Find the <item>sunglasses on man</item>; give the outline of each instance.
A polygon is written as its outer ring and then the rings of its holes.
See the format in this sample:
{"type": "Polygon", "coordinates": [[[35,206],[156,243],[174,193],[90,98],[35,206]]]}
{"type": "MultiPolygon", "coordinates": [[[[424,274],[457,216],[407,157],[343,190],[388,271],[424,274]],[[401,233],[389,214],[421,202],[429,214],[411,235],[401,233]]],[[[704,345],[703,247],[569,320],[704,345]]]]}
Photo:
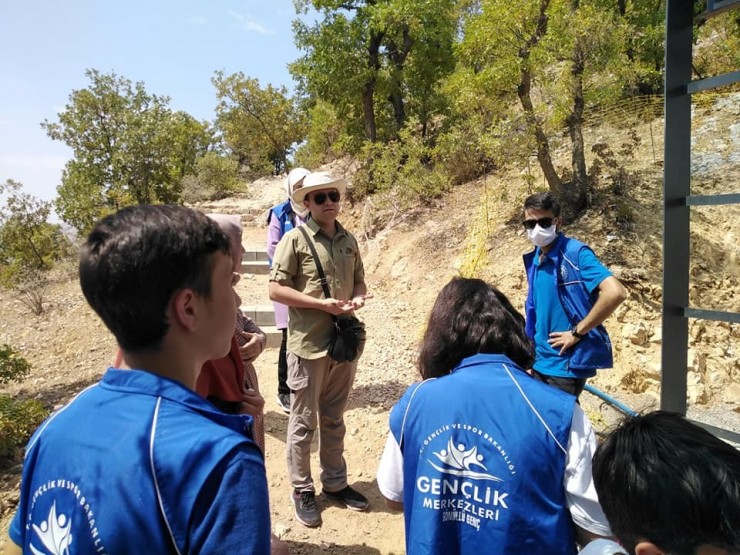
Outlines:
{"type": "Polygon", "coordinates": [[[316,205],[323,205],[326,201],[327,197],[334,203],[340,202],[341,194],[337,191],[331,191],[327,193],[321,192],[315,193],[312,198],[316,205]]]}
{"type": "Polygon", "coordinates": [[[524,220],[522,223],[525,228],[529,230],[533,230],[537,224],[543,229],[551,227],[555,218],[549,217],[545,217],[538,219],[532,219],[524,220]]]}

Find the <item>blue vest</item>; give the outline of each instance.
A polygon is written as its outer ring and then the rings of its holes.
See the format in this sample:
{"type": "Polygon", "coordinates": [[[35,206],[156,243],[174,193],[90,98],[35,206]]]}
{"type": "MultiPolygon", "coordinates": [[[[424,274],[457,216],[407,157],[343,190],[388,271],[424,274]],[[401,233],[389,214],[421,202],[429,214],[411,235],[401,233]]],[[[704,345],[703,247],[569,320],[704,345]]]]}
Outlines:
{"type": "MultiPolygon", "coordinates": [[[[267,221],[268,225],[272,214],[274,214],[280,225],[280,236],[281,238],[289,231],[295,227],[293,221],[295,214],[293,211],[290,199],[289,199],[284,202],[277,205],[269,210],[267,221]]],[[[269,259],[270,267],[272,264],[272,258],[269,259]]]]}
{"type": "MultiPolygon", "coordinates": [[[[555,254],[556,271],[555,286],[560,303],[572,326],[581,321],[588,313],[595,303],[598,293],[590,294],[584,285],[578,264],[579,252],[590,247],[579,241],[559,234],[550,252],[555,254]]],[[[565,353],[569,358],[568,367],[573,370],[593,370],[613,367],[612,345],[608,334],[603,325],[599,325],[587,333],[577,344],[565,353]]],[[[536,248],[523,256],[528,283],[528,294],[525,304],[526,332],[529,337],[535,338],[536,313],[533,288],[535,267],[534,258],[540,255],[540,249],[536,248]]]]}
{"type": "Polygon", "coordinates": [[[263,457],[249,436],[252,418],[222,414],[198,395],[179,384],[146,372],[110,369],[101,382],[81,393],[76,399],[49,418],[33,435],[25,457],[18,511],[9,531],[12,539],[27,553],[69,553],[86,554],[121,553],[192,553],[239,547],[250,553],[269,553],[269,506],[263,457]],[[235,510],[248,524],[234,528],[235,510]],[[237,479],[230,480],[234,466],[239,467],[237,479]],[[244,505],[262,507],[259,512],[244,505]]]}
{"type": "Polygon", "coordinates": [[[407,554],[475,554],[573,555],[576,551],[573,524],[565,501],[564,480],[569,434],[575,401],[574,397],[530,378],[504,355],[479,354],[466,359],[449,375],[412,386],[393,409],[390,418],[391,430],[403,453],[404,507],[407,554]]]}

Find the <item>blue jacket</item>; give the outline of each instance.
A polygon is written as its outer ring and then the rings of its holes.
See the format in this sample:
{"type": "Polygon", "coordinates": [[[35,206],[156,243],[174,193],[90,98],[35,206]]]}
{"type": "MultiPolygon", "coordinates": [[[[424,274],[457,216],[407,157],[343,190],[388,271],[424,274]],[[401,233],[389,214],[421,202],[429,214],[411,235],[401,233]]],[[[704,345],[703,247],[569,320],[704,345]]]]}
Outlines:
{"type": "MultiPolygon", "coordinates": [[[[294,228],[293,221],[294,211],[293,211],[290,199],[289,199],[273,207],[272,207],[268,213],[267,221],[268,225],[273,213],[280,224],[280,237],[282,238],[285,234],[287,232],[294,228]]],[[[272,259],[270,258],[270,266],[272,263],[272,259]]]]}
{"type": "MultiPolygon", "coordinates": [[[[557,273],[555,285],[560,303],[573,327],[586,316],[595,303],[598,293],[590,294],[584,285],[578,264],[579,252],[590,247],[579,241],[559,234],[550,252],[555,253],[557,273]]],[[[567,352],[569,358],[568,367],[573,370],[593,370],[613,367],[612,345],[608,333],[602,324],[590,331],[567,352]]],[[[534,263],[535,257],[540,255],[540,250],[537,246],[533,251],[524,255],[523,258],[529,287],[525,306],[526,332],[529,337],[535,338],[536,309],[534,305],[533,286],[535,267],[534,263]]]]}
{"type": "Polygon", "coordinates": [[[9,531],[11,539],[26,553],[66,553],[87,554],[118,553],[270,553],[269,503],[263,457],[251,438],[251,417],[226,415],[183,385],[144,371],[109,369],[100,382],[89,388],[45,421],[30,440],[24,463],[19,506],[9,531]]]}
{"type": "Polygon", "coordinates": [[[412,386],[393,409],[390,418],[391,431],[403,454],[404,509],[407,553],[411,555],[434,553],[449,555],[462,554],[485,554],[570,555],[576,552],[573,524],[566,504],[564,482],[569,435],[574,409],[575,397],[534,380],[503,355],[479,354],[463,360],[451,374],[412,386]]]}

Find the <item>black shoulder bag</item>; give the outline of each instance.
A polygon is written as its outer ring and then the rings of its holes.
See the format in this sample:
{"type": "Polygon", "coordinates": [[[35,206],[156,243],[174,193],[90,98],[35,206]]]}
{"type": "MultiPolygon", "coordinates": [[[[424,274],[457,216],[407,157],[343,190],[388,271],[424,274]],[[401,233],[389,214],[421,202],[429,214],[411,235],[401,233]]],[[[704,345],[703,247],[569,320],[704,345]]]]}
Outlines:
{"type": "MultiPolygon", "coordinates": [[[[359,358],[363,351],[366,339],[365,324],[354,316],[338,317],[332,314],[333,330],[328,353],[331,358],[338,362],[350,362],[359,358]]],[[[323,292],[328,300],[331,296],[326,277],[319,259],[318,254],[312,240],[302,225],[297,228],[303,235],[307,242],[315,262],[323,292]]]]}

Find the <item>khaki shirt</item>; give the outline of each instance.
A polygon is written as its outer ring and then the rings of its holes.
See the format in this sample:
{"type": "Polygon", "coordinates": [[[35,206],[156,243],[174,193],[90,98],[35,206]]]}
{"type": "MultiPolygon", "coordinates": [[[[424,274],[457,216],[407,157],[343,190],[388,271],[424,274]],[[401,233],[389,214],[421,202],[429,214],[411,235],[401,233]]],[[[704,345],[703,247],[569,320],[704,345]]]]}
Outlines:
{"type": "MultiPolygon", "coordinates": [[[[356,238],[336,221],[336,233],[333,239],[324,234],[313,219],[303,225],[312,239],[326,277],[332,298],[340,300],[350,300],[356,284],[364,282],[364,268],[356,238]]],[[[302,233],[296,228],[285,234],[276,247],[269,279],[315,298],[325,298],[311,251],[302,233]]],[[[287,350],[305,359],[316,359],[325,356],[330,343],[333,325],[330,314],[321,310],[289,307],[289,317],[287,350]]]]}

